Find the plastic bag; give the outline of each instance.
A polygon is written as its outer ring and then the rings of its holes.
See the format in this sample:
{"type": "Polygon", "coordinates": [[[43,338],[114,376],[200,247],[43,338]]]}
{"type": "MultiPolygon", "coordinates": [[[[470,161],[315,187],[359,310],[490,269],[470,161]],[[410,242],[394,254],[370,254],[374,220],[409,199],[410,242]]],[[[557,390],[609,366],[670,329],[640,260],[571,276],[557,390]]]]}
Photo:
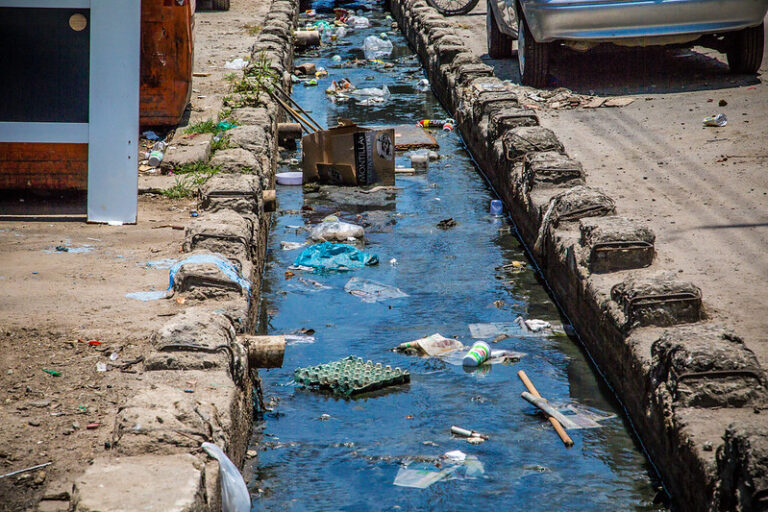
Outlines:
{"type": "Polygon", "coordinates": [[[241,58],[237,58],[233,60],[226,62],[224,67],[227,69],[239,70],[244,68],[248,65],[248,61],[241,58]]]}
{"type": "Polygon", "coordinates": [[[302,267],[311,268],[317,270],[334,270],[345,271],[377,264],[379,258],[374,254],[366,253],[357,249],[351,245],[327,242],[313,245],[303,250],[301,254],[297,257],[294,263],[294,267],[302,267]]]}
{"type": "Polygon", "coordinates": [[[216,445],[205,441],[201,446],[208,454],[219,462],[222,500],[222,512],[250,512],[251,508],[251,502],[249,493],[243,478],[238,469],[221,449],[216,445]]]}
{"type": "Polygon", "coordinates": [[[375,36],[368,36],[364,41],[363,48],[366,60],[374,60],[390,56],[393,50],[393,45],[391,41],[382,39],[375,36]]]}
{"type": "Polygon", "coordinates": [[[348,26],[358,29],[362,28],[366,28],[370,27],[370,22],[367,17],[361,16],[350,16],[346,22],[348,26]]]}
{"type": "Polygon", "coordinates": [[[355,277],[353,277],[347,283],[344,288],[347,292],[360,298],[363,302],[372,303],[389,299],[406,297],[410,296],[398,288],[384,284],[355,277]]]}
{"type": "Polygon", "coordinates": [[[324,222],[316,226],[310,231],[309,238],[314,241],[318,242],[335,241],[346,241],[350,239],[362,239],[364,236],[364,229],[360,226],[345,222],[337,221],[335,222],[324,222]]]}
{"type": "Polygon", "coordinates": [[[384,85],[380,88],[376,88],[376,87],[356,89],[349,93],[356,96],[381,97],[382,98],[390,95],[390,91],[386,85],[384,85]]]}

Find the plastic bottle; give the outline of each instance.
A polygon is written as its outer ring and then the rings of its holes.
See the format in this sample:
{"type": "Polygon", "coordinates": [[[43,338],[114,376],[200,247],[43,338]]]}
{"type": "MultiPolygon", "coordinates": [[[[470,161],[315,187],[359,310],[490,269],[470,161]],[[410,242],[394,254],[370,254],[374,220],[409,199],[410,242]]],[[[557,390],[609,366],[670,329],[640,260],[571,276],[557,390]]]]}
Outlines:
{"type": "Polygon", "coordinates": [[[501,216],[503,212],[503,205],[501,201],[496,199],[495,199],[491,201],[490,206],[490,214],[496,216],[501,216]]]}
{"type": "Polygon", "coordinates": [[[491,350],[488,344],[478,340],[471,348],[464,357],[462,363],[465,366],[478,366],[485,362],[489,357],[491,350]]]}

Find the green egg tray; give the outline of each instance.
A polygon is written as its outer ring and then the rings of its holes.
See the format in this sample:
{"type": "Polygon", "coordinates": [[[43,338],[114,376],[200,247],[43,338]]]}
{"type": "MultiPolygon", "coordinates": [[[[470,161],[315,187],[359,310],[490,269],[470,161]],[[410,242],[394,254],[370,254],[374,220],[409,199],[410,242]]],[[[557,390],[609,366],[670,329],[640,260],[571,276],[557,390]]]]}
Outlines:
{"type": "Polygon", "coordinates": [[[410,373],[397,367],[394,368],[353,356],[349,356],[340,360],[324,364],[302,368],[297,368],[294,373],[295,382],[308,388],[329,391],[335,394],[347,396],[360,393],[369,392],[387,387],[410,382],[410,373]]]}

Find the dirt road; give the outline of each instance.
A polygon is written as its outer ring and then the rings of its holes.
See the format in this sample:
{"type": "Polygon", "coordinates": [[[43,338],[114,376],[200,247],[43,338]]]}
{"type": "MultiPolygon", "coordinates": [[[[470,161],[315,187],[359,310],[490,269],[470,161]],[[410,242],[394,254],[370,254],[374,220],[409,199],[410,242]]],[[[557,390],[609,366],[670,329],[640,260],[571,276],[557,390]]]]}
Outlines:
{"type": "MultiPolygon", "coordinates": [[[[579,93],[608,97],[622,95],[636,99],[628,107],[616,108],[553,110],[539,105],[541,124],[556,131],[570,155],[583,163],[591,185],[599,187],[616,200],[619,214],[648,222],[656,232],[658,252],[656,266],[681,272],[681,276],[702,287],[708,316],[735,330],[756,353],[762,365],[768,365],[768,333],[764,313],[768,307],[768,295],[765,288],[768,275],[768,178],[768,85],[768,49],[759,76],[731,76],[722,53],[696,46],[691,50],[620,50],[591,54],[561,53],[552,65],[553,84],[579,93]],[[719,112],[725,113],[730,121],[724,128],[704,128],[702,118],[719,112]]],[[[484,1],[470,15],[450,18],[459,25],[459,34],[474,52],[495,69],[498,78],[519,82],[516,56],[508,60],[493,60],[487,55],[484,1]]]]}
{"type": "MultiPolygon", "coordinates": [[[[168,285],[168,265],[179,258],[184,232],[170,227],[187,225],[196,206],[193,199],[169,200],[159,196],[139,196],[139,224],[118,227],[86,224],[84,195],[63,200],[57,193],[43,198],[5,195],[0,200],[0,422],[0,474],[48,462],[53,464],[41,470],[0,479],[0,511],[33,510],[44,493],[53,496],[87,467],[93,458],[104,454],[110,443],[118,405],[133,394],[142,377],[135,366],[106,372],[97,370],[97,365],[123,364],[147,353],[150,335],[183,307],[174,300],[141,301],[125,297],[127,293],[164,290],[168,285]],[[101,341],[101,346],[88,345],[89,340],[101,341]]],[[[204,74],[193,79],[191,122],[217,118],[223,96],[230,90],[225,63],[238,57],[247,58],[271,1],[233,0],[229,12],[197,12],[196,19],[195,72],[204,74]]],[[[166,177],[164,185],[173,184],[174,177],[166,177]]]]}

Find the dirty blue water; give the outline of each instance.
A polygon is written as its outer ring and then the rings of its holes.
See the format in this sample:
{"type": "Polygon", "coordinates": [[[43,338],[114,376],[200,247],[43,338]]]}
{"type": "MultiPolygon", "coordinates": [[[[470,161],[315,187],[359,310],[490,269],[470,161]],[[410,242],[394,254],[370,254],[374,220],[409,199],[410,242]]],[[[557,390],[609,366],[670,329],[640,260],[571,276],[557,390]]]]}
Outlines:
{"type": "MultiPolygon", "coordinates": [[[[490,345],[527,354],[519,362],[482,367],[474,371],[436,359],[424,359],[391,351],[398,344],[436,333],[472,344],[469,323],[511,322],[518,316],[561,324],[563,320],[530,266],[517,273],[497,269],[514,261],[525,261],[524,253],[508,221],[488,215],[492,192],[477,172],[456,133],[432,131],[440,145],[440,159],[416,175],[397,175],[398,190],[380,205],[354,205],[304,194],[301,187],[278,187],[279,209],[270,235],[268,264],[263,282],[262,333],[282,334],[314,329],[314,342],[289,344],[283,368],[261,372],[267,402],[271,409],[257,426],[252,446],[259,451],[250,483],[254,510],[334,511],[339,510],[428,510],[629,511],[665,510],[654,502],[659,487],[649,464],[630,433],[618,407],[574,340],[563,334],[543,337],[512,336],[490,345]],[[308,228],[333,212],[348,221],[366,225],[365,250],[379,255],[379,265],[348,272],[285,274],[301,250],[281,250],[281,241],[305,242],[308,228]],[[294,368],[334,361],[350,354],[410,371],[411,383],[356,398],[338,398],[296,387],[292,382],[294,368]],[[524,369],[544,396],[555,402],[574,402],[619,415],[602,423],[602,428],[568,431],[576,445],[566,450],[548,422],[519,396],[525,389],[515,373],[524,369]],[[438,482],[423,490],[392,485],[399,469],[411,459],[426,460],[458,449],[482,462],[484,475],[438,482]],[[370,304],[343,289],[352,276],[398,287],[409,296],[370,304]],[[450,435],[451,424],[488,434],[489,440],[477,446],[450,435]],[[458,224],[447,231],[436,228],[438,221],[452,217],[458,224]]],[[[409,46],[378,7],[354,4],[354,8],[366,8],[372,27],[350,33],[339,43],[297,54],[297,63],[314,62],[331,73],[315,87],[294,86],[294,98],[324,125],[334,125],[339,116],[367,125],[414,123],[421,119],[448,116],[430,92],[419,92],[415,86],[424,76],[409,46]],[[332,102],[324,92],[332,80],[348,78],[360,88],[387,85],[392,94],[385,104],[372,106],[332,102]],[[333,67],[332,55],[339,54],[344,61],[362,57],[363,37],[386,32],[395,45],[393,56],[382,59],[396,66],[333,67]]],[[[334,4],[314,4],[320,14],[329,13],[334,4]]],[[[408,167],[407,158],[398,153],[397,163],[408,167]]]]}

